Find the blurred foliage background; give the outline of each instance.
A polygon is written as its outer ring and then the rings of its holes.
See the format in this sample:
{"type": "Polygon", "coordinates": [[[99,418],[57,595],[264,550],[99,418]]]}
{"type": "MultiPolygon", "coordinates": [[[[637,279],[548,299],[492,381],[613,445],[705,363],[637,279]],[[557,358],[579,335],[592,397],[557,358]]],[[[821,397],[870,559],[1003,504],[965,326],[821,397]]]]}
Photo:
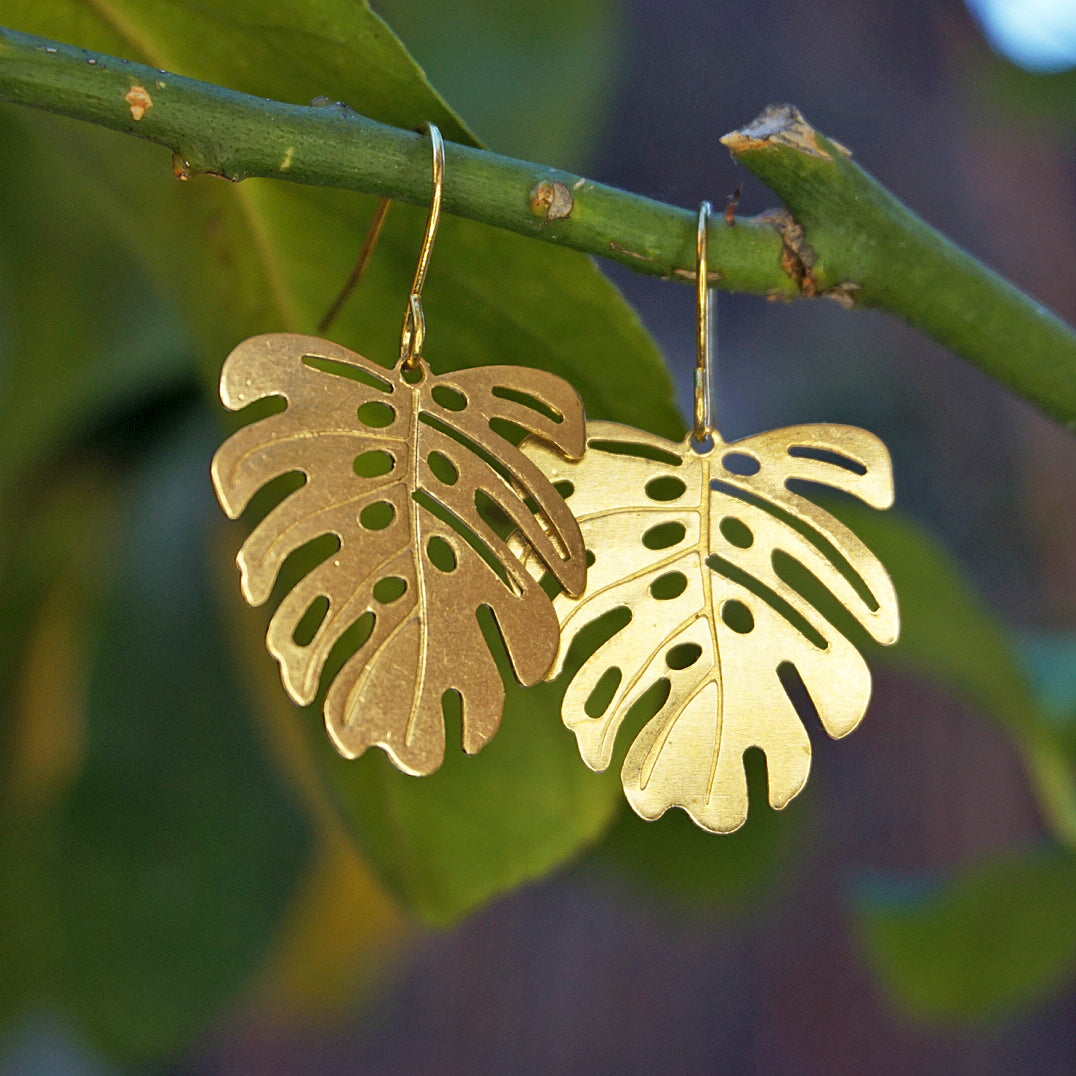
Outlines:
{"type": "MultiPolygon", "coordinates": [[[[350,267],[373,206],[371,198],[265,182],[175,181],[164,151],[30,110],[0,110],[0,1072],[678,1072],[1067,1073],[1076,1069],[1076,446],[1070,436],[941,349],[882,314],[720,296],[719,417],[727,439],[792,422],[845,421],[877,431],[894,450],[899,510],[853,523],[894,574],[906,627],[899,647],[874,654],[876,697],[860,731],[837,745],[819,739],[808,789],[781,815],[755,794],[748,826],[728,838],[705,836],[677,813],[644,825],[624,807],[615,773],[591,775],[557,717],[558,685],[511,693],[501,733],[485,751],[420,782],[396,773],[379,754],[348,764],[331,755],[316,711],[290,706],[261,643],[265,618],[240,603],[232,559],[243,528],[222,521],[208,486],[208,460],[226,428],[214,391],[224,354],[251,332],[312,329],[350,267]]],[[[1076,321],[1076,74],[1028,74],[995,53],[959,0],[798,4],[791,0],[551,0],[544,5],[389,0],[373,5],[409,50],[358,0],[292,0],[272,8],[241,0],[214,14],[191,2],[2,1],[0,23],[239,89],[301,104],[321,95],[402,127],[437,121],[447,137],[560,166],[683,206],[723,199],[744,179],[716,140],[775,100],[790,100],[924,217],[1067,318],[1076,321]]],[[[445,220],[426,291],[430,358],[436,370],[504,361],[553,369],[578,385],[591,414],[678,434],[693,355],[691,290],[605,267],[628,303],[585,258],[460,221],[445,220]]],[[[365,283],[332,333],[340,342],[391,363],[424,213],[398,205],[365,283]]],[[[747,178],[740,212],[768,209],[769,193],[747,178]]]]}

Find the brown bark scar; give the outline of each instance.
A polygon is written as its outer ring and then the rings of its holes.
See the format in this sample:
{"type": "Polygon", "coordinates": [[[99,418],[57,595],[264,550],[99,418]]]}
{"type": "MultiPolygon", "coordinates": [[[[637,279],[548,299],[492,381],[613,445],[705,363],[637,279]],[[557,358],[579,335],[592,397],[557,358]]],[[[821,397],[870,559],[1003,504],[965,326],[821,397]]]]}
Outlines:
{"type": "Polygon", "coordinates": [[[175,178],[180,181],[188,181],[191,177],[193,172],[193,168],[190,161],[177,151],[172,153],[172,171],[175,178]]]}
{"type": "Polygon", "coordinates": [[[727,227],[734,227],[736,222],[736,215],[743,189],[743,183],[738,184],[733,193],[727,197],[727,202],[724,213],[724,221],[727,227]]]}
{"type": "Polygon", "coordinates": [[[811,298],[819,296],[831,299],[846,309],[854,306],[860,285],[852,281],[842,281],[827,288],[822,288],[814,276],[813,270],[817,260],[815,252],[807,242],[805,230],[785,209],[779,209],[762,214],[759,219],[772,225],[782,238],[781,266],[784,271],[797,285],[802,298],[811,298]]]}
{"type": "Polygon", "coordinates": [[[617,253],[622,254],[637,260],[646,261],[650,260],[648,256],[632,249],[614,240],[609,240],[608,245],[609,249],[617,253]]]}
{"type": "Polygon", "coordinates": [[[802,296],[808,298],[817,296],[821,292],[813,275],[813,268],[816,261],[815,253],[806,241],[804,228],[784,209],[768,211],[759,218],[772,225],[782,239],[781,265],[786,274],[795,282],[802,296]]]}
{"type": "Polygon", "coordinates": [[[131,87],[123,99],[128,103],[133,120],[137,122],[141,120],[153,105],[153,100],[145,87],[136,84],[131,87]]]}

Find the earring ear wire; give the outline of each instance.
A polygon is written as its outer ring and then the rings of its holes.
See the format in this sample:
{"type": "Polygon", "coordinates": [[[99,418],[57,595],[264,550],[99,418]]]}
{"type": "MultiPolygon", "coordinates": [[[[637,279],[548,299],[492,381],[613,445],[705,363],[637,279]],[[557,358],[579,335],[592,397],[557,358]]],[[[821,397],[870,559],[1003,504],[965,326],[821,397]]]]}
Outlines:
{"type": "MultiPolygon", "coordinates": [[[[439,224],[442,200],[444,169],[444,145],[439,129],[431,123],[424,123],[418,130],[430,135],[433,158],[432,165],[431,204],[418,261],[409,294],[401,335],[400,359],[409,372],[414,370],[422,356],[425,328],[421,297],[433,244],[439,224]]],[[[317,326],[317,333],[325,333],[335,319],[346,300],[364,276],[379,238],[392,200],[386,197],[380,199],[373,216],[357,260],[349,276],[317,326]]]]}
{"type": "Polygon", "coordinates": [[[401,368],[406,372],[413,372],[418,369],[422,355],[425,337],[425,322],[421,299],[433,246],[440,220],[444,178],[444,144],[439,130],[433,123],[424,123],[421,129],[429,134],[432,152],[431,197],[430,209],[415,271],[410,290],[401,333],[400,360],[401,368]]]}
{"type": "Polygon", "coordinates": [[[712,402],[712,355],[711,350],[712,320],[712,309],[708,276],[707,255],[708,225],[712,207],[708,201],[703,201],[700,206],[697,219],[696,266],[696,296],[697,300],[696,319],[696,366],[694,376],[694,427],[693,436],[696,443],[705,442],[712,434],[714,424],[712,402]]]}

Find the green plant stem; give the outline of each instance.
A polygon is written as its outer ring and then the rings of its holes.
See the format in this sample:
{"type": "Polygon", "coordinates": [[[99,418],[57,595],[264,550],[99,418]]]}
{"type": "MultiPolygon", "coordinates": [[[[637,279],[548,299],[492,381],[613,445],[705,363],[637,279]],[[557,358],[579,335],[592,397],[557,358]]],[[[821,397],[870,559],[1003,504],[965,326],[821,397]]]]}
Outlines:
{"type": "MultiPolygon", "coordinates": [[[[235,181],[258,177],[350,189],[420,205],[430,203],[430,148],[427,137],[371,120],[339,104],[299,106],[252,96],[0,27],[0,99],[40,108],[155,142],[173,150],[176,176],[214,175],[235,181]],[[127,96],[133,85],[142,86],[154,103],[135,121],[127,96]]],[[[624,263],[641,273],[694,280],[696,214],[548,167],[496,155],[474,147],[447,142],[443,211],[624,263]],[[551,220],[541,194],[560,184],[573,202],[569,216],[551,220]]],[[[734,229],[715,230],[711,246],[716,285],[754,293],[796,296],[795,284],[780,267],[780,237],[765,223],[748,221],[734,229]]]]}
{"type": "Polygon", "coordinates": [[[1062,320],[928,226],[852,160],[848,150],[814,130],[793,107],[772,106],[748,126],[721,139],[736,159],[780,194],[793,222],[781,221],[796,275],[800,275],[807,293],[829,294],[851,304],[888,310],[976,364],[989,375],[1036,404],[1071,429],[1076,428],[1076,335],[1062,320]]]}
{"type": "MultiPolygon", "coordinates": [[[[774,189],[791,212],[712,226],[707,253],[716,287],[781,298],[828,296],[847,306],[877,306],[917,326],[1071,428],[1076,428],[1076,334],[1065,323],[966,254],[920,220],[852,161],[846,151],[811,129],[793,109],[777,109],[723,140],[736,159],[774,189]]],[[[177,177],[211,174],[235,181],[258,177],[350,189],[422,205],[429,199],[428,145],[425,137],[370,120],[341,105],[299,106],[255,97],[0,27],[0,99],[47,110],[156,142],[171,149],[177,177]],[[152,103],[140,115],[131,87],[141,87],[152,103]]],[[[471,146],[448,144],[444,211],[622,263],[638,272],[691,282],[694,278],[696,214],[544,166],[499,156],[471,146]]]]}

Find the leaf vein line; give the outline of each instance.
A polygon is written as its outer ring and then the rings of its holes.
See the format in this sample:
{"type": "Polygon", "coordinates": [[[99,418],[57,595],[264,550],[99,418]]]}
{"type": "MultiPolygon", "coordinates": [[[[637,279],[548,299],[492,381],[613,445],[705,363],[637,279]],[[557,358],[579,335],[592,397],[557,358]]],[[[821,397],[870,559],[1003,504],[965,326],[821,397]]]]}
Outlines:
{"type": "MultiPolygon", "coordinates": [[[[618,515],[641,512],[650,513],[670,513],[670,504],[642,504],[623,506],[599,510],[591,513],[575,516],[580,525],[588,521],[614,517],[618,515]]],[[[689,506],[681,511],[702,515],[702,510],[700,506],[689,506]]]]}
{"type": "MultiPolygon", "coordinates": [[[[273,540],[268,547],[266,553],[266,559],[288,535],[301,525],[321,515],[345,508],[349,505],[363,501],[380,493],[386,488],[401,484],[399,480],[383,482],[372,487],[368,487],[354,496],[322,506],[299,516],[290,522],[273,540]]],[[[338,533],[333,528],[328,528],[321,534],[338,533]]],[[[343,535],[337,535],[343,542],[343,535]]]]}
{"type": "MultiPolygon", "coordinates": [[[[661,752],[664,748],[675,725],[695,700],[708,685],[716,682],[714,677],[706,676],[701,679],[699,684],[690,692],[685,700],[670,717],[651,746],[640,768],[640,789],[645,788],[651,778],[661,752]]],[[[719,688],[719,698],[721,693],[719,688]]]]}
{"type": "MultiPolygon", "coordinates": [[[[330,611],[318,630],[317,638],[322,639],[331,635],[330,629],[333,623],[345,618],[348,612],[353,606],[361,592],[361,584],[372,578],[386,566],[399,556],[401,551],[397,549],[380,560],[347,595],[343,603],[334,612],[330,595],[330,611]]],[[[313,651],[318,655],[324,653],[325,657],[320,660],[322,667],[329,652],[342,635],[359,617],[346,623],[345,627],[324,643],[319,642],[313,651]]],[[[366,607],[359,616],[368,611],[377,613],[370,608],[370,603],[367,599],[366,607]]]]}
{"type": "MultiPolygon", "coordinates": [[[[723,734],[724,716],[724,685],[722,661],[717,629],[717,612],[713,606],[713,575],[706,561],[712,548],[713,496],[704,498],[701,510],[700,535],[696,550],[699,560],[699,569],[703,579],[706,606],[710,611],[708,622],[714,659],[713,678],[717,686],[717,712],[715,716],[715,731],[706,796],[707,803],[711,801],[720,755],[720,745],[723,734]]],[[[711,461],[708,457],[703,462],[703,490],[709,490],[712,473],[711,461]]]]}
{"type": "Polygon", "coordinates": [[[575,607],[568,613],[563,622],[562,628],[566,628],[569,623],[579,614],[590,607],[593,602],[601,596],[620,587],[661,571],[676,563],[692,550],[674,550],[674,551],[664,558],[626,575],[618,578],[591,593],[587,593],[575,602],[575,607]]]}
{"type": "MultiPolygon", "coordinates": [[[[422,548],[420,506],[413,496],[408,496],[408,522],[412,541],[410,546],[415,569],[416,587],[416,598],[415,609],[426,610],[428,603],[426,574],[422,548]]],[[[417,720],[418,704],[424,689],[427,667],[429,631],[429,617],[425,615],[419,617],[420,638],[418,664],[411,691],[411,703],[404,741],[407,746],[411,745],[417,720]]],[[[420,440],[418,425],[420,412],[417,402],[413,394],[411,412],[409,420],[410,448],[410,475],[414,488],[419,488],[418,478],[419,470],[420,440]]]]}
{"type": "MultiPolygon", "coordinates": [[[[635,673],[619,693],[621,700],[627,699],[630,694],[639,683],[650,664],[664,647],[684,632],[701,616],[705,616],[705,606],[702,610],[697,610],[687,617],[661,640],[644,659],[637,663],[635,673]]],[[[601,748],[604,752],[615,722],[610,721],[607,725],[602,738],[601,748]]],[[[620,722],[615,723],[617,730],[623,719],[623,715],[620,722]]]]}
{"type": "MultiPolygon", "coordinates": [[[[416,597],[415,604],[409,612],[388,632],[383,640],[376,646],[367,659],[361,672],[348,692],[344,714],[351,714],[356,697],[371,677],[379,656],[391,643],[415,618],[419,603],[416,597]]],[[[356,657],[362,653],[363,647],[354,653],[356,657]]]]}

